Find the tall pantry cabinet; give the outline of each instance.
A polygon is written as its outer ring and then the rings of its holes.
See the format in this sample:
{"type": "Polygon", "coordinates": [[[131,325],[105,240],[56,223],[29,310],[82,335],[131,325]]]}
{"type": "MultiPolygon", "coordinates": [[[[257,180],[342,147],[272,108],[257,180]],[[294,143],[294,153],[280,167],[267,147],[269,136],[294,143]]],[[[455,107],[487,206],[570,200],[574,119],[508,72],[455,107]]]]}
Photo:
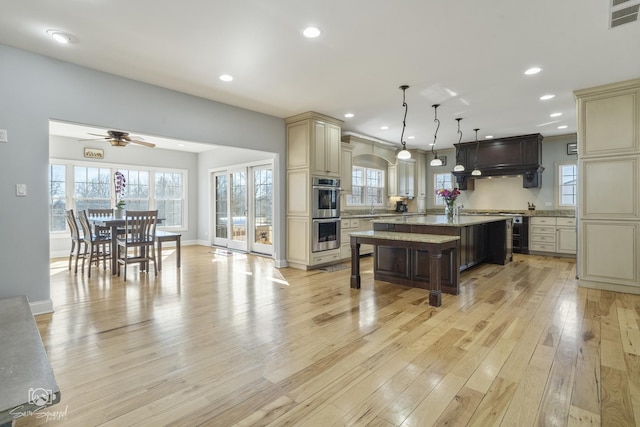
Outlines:
{"type": "Polygon", "coordinates": [[[287,143],[287,186],[286,211],[287,261],[290,267],[305,269],[311,266],[333,262],[340,259],[340,248],[316,253],[312,253],[312,199],[312,176],[341,178],[341,164],[345,160],[342,153],[341,132],[342,121],[314,112],[307,112],[285,119],[287,143]]]}
{"type": "Polygon", "coordinates": [[[578,274],[581,286],[632,293],[640,295],[640,79],[576,91],[577,104],[578,136],[578,274]]]}

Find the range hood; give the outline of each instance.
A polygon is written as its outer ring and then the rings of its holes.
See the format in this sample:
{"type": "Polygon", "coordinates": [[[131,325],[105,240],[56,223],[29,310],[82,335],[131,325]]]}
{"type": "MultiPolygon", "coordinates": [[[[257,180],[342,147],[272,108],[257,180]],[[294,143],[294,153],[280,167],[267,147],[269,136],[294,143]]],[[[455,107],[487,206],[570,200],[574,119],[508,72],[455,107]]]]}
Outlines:
{"type": "Polygon", "coordinates": [[[456,178],[459,190],[473,189],[474,179],[495,176],[523,176],[523,188],[536,188],[541,186],[541,174],[544,169],[541,165],[542,155],[542,134],[533,134],[481,141],[477,147],[477,161],[476,157],[476,142],[468,142],[455,144],[457,161],[465,166],[465,172],[451,172],[456,178]],[[471,176],[475,164],[481,172],[481,176],[471,176]]]}

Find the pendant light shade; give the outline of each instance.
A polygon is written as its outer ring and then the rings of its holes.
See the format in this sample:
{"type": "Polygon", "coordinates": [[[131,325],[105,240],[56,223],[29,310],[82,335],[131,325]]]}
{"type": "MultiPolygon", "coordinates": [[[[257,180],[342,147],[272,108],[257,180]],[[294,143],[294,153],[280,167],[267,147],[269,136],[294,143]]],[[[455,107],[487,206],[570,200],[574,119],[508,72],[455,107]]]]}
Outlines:
{"type": "MultiPolygon", "coordinates": [[[[456,172],[463,172],[465,169],[464,165],[459,161],[459,151],[456,147],[456,164],[454,168],[455,173],[456,172]]],[[[462,132],[460,128],[460,122],[463,118],[456,118],[458,128],[457,132],[460,136],[459,137],[459,145],[461,142],[462,136],[462,132]]]]}
{"type": "Polygon", "coordinates": [[[437,140],[437,133],[439,129],[440,123],[439,119],[437,117],[437,109],[439,106],[439,104],[435,104],[431,106],[434,108],[434,120],[437,124],[437,126],[434,135],[434,140],[432,146],[432,153],[434,156],[430,163],[430,166],[442,166],[443,164],[442,160],[437,156],[437,151],[435,151],[435,148],[437,140]]]}
{"type": "Polygon", "coordinates": [[[405,111],[403,120],[403,124],[401,136],[400,141],[402,145],[401,150],[397,154],[397,158],[401,160],[407,160],[411,158],[411,153],[407,150],[406,146],[406,142],[404,140],[404,134],[406,126],[406,118],[408,110],[408,106],[405,99],[405,95],[406,91],[409,87],[408,85],[403,85],[399,87],[403,92],[403,102],[402,106],[405,107],[405,111]]]}
{"type": "Polygon", "coordinates": [[[477,168],[477,159],[479,144],[478,137],[478,133],[479,129],[474,129],[475,133],[476,147],[474,163],[474,169],[471,174],[473,176],[480,176],[482,175],[481,171],[477,168]]]}

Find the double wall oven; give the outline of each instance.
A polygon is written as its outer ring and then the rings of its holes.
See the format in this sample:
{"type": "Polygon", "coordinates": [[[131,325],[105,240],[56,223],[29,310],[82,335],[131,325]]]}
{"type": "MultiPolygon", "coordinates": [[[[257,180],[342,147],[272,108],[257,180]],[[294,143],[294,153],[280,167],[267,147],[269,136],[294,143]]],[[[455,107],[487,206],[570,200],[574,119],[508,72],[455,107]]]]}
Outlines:
{"type": "Polygon", "coordinates": [[[319,252],[339,248],[340,244],[340,179],[331,178],[313,177],[312,186],[312,252],[319,252]]]}

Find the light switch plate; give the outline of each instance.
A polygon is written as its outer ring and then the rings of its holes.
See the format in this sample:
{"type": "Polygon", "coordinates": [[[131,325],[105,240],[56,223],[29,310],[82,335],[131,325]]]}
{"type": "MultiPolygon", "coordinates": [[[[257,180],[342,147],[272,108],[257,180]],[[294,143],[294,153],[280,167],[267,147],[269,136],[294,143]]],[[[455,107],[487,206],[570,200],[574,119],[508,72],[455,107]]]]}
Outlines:
{"type": "Polygon", "coordinates": [[[27,195],[27,185],[25,184],[16,184],[16,196],[18,196],[23,197],[27,195]]]}
{"type": "Polygon", "coordinates": [[[6,129],[0,129],[0,143],[7,143],[8,141],[8,133],[6,129]]]}

